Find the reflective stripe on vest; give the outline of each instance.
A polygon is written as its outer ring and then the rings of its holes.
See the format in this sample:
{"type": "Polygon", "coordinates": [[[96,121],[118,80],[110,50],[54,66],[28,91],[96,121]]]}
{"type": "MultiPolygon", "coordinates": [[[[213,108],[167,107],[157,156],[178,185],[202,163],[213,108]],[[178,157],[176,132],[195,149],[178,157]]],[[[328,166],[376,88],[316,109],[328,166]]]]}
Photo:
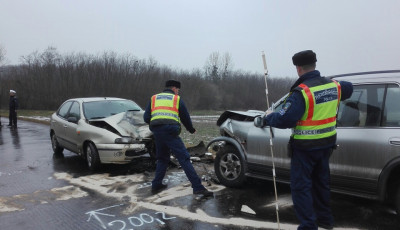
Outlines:
{"type": "Polygon", "coordinates": [[[304,115],[297,123],[297,125],[293,131],[293,139],[304,139],[311,140],[325,138],[332,136],[336,134],[336,114],[341,96],[341,91],[340,84],[335,81],[321,85],[310,87],[304,84],[299,85],[306,104],[306,109],[304,115]]]}
{"type": "Polygon", "coordinates": [[[180,122],[179,117],[179,104],[180,96],[169,93],[161,93],[159,94],[153,95],[151,101],[151,121],[158,119],[171,119],[180,122]]]}

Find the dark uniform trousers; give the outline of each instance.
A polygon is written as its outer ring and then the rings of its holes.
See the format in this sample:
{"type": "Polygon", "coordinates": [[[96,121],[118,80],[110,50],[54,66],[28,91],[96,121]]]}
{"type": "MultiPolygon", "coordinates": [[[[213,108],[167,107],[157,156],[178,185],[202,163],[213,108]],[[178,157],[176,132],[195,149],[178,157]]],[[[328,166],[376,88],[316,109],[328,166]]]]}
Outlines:
{"type": "Polygon", "coordinates": [[[157,163],[156,168],[156,173],[155,177],[152,182],[152,187],[156,188],[160,186],[164,177],[165,176],[170,159],[170,150],[173,152],[178,161],[192,185],[193,192],[205,190],[205,187],[202,185],[201,180],[197,174],[190,160],[190,156],[184,144],[179,136],[180,130],[180,125],[157,125],[155,126],[151,126],[151,130],[153,133],[155,138],[157,163]]]}
{"type": "Polygon", "coordinates": [[[330,206],[330,178],[329,159],[332,152],[332,148],[312,151],[299,150],[294,148],[291,163],[291,182],[292,198],[296,214],[301,223],[298,229],[318,229],[316,223],[322,223],[326,225],[333,226],[333,218],[330,206]]]}
{"type": "Polygon", "coordinates": [[[17,126],[17,112],[15,110],[11,109],[10,108],[9,115],[9,123],[10,127],[12,125],[17,126]]]}

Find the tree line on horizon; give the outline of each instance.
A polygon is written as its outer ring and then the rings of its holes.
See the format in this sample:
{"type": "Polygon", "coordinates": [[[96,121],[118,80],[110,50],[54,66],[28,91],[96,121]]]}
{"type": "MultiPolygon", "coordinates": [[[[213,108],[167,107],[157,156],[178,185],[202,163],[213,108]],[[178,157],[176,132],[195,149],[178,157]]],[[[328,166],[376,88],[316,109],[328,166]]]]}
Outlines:
{"type": "MultiPolygon", "coordinates": [[[[263,75],[232,69],[232,61],[229,54],[221,55],[217,52],[212,53],[207,60],[203,69],[195,69],[188,71],[174,69],[161,65],[153,58],[139,59],[130,54],[120,55],[114,52],[105,52],[99,55],[90,55],[83,53],[60,54],[55,47],[50,47],[42,52],[34,52],[26,56],[21,56],[21,64],[15,65],[0,65],[0,101],[2,109],[8,109],[9,89],[17,90],[17,95],[21,109],[40,110],[56,110],[66,99],[82,97],[119,97],[133,100],[143,108],[147,105],[151,96],[162,91],[166,80],[173,79],[180,81],[182,85],[180,94],[189,110],[213,110],[217,111],[228,110],[246,110],[250,109],[261,110],[267,110],[265,87],[265,80],[263,75]]],[[[269,98],[270,103],[276,101],[287,92],[296,79],[287,77],[268,77],[269,98]]]]}

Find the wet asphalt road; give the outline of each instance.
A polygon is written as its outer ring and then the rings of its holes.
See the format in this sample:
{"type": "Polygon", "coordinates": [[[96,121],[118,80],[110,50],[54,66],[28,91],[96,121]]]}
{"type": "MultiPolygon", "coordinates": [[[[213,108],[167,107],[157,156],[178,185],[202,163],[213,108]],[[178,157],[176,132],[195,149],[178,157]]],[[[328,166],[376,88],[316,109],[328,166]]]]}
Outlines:
{"type": "MultiPolygon", "coordinates": [[[[154,164],[147,158],[142,158],[129,165],[107,165],[100,172],[92,173],[86,169],[85,162],[78,156],[65,150],[63,155],[54,155],[51,147],[48,126],[19,120],[19,129],[11,129],[3,124],[0,133],[0,230],[39,229],[126,229],[260,229],[277,229],[273,184],[265,181],[251,180],[245,189],[229,189],[217,184],[204,182],[208,189],[215,191],[213,199],[193,195],[187,179],[179,168],[171,166],[165,180],[168,185],[167,190],[155,195],[151,194],[149,185],[154,173],[154,164]]],[[[336,222],[335,229],[400,229],[400,222],[394,211],[379,203],[340,195],[333,195],[332,206],[336,222]]],[[[296,229],[298,223],[295,217],[291,200],[289,186],[278,184],[280,229],[296,229]]],[[[194,162],[198,175],[210,175],[213,164],[194,162]]]]}

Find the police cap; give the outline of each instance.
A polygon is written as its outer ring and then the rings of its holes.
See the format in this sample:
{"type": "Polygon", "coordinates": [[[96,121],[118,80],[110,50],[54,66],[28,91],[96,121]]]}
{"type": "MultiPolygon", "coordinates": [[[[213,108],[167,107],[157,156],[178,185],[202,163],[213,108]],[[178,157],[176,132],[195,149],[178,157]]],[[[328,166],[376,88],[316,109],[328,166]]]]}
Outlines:
{"type": "Polygon", "coordinates": [[[313,64],[316,62],[317,62],[316,55],[312,50],[307,50],[296,53],[292,58],[293,64],[297,66],[301,66],[313,64]]]}
{"type": "Polygon", "coordinates": [[[181,85],[182,84],[178,81],[174,80],[167,80],[165,86],[166,87],[175,87],[180,89],[181,85]]]}

